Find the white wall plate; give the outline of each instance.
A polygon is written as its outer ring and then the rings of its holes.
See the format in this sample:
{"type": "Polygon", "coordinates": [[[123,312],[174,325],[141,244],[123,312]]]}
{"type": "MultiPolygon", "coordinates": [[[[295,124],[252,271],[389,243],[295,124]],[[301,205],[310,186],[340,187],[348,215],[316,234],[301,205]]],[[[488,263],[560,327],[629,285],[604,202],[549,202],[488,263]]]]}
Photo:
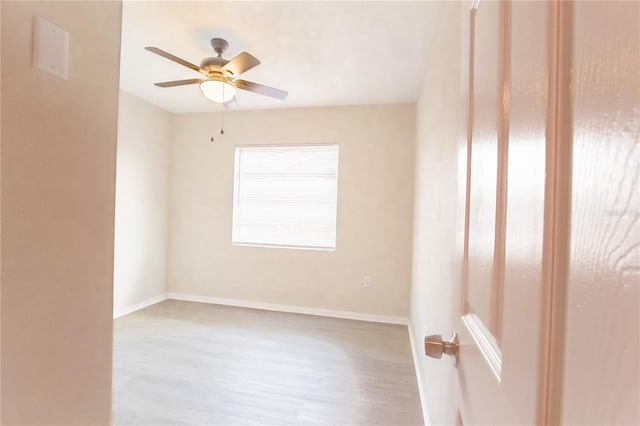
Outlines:
{"type": "Polygon", "coordinates": [[[44,19],[38,16],[34,16],[33,27],[33,66],[42,71],[63,79],[68,81],[68,61],[69,39],[69,33],[44,19]]]}

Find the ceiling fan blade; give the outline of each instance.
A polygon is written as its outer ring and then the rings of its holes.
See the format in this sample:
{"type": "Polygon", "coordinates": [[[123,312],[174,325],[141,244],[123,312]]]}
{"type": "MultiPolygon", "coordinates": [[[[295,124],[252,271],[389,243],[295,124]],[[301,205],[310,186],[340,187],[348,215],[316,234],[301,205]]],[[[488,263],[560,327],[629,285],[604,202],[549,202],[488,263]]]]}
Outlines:
{"type": "Polygon", "coordinates": [[[245,90],[264,95],[283,100],[288,96],[288,92],[283,90],[255,83],[240,79],[237,79],[232,82],[239,89],[245,90]]]}
{"type": "Polygon", "coordinates": [[[258,59],[246,52],[242,52],[233,58],[226,64],[222,68],[222,70],[227,70],[231,72],[234,77],[249,70],[260,64],[260,62],[258,59]]]}
{"type": "Polygon", "coordinates": [[[155,47],[145,47],[145,49],[149,51],[172,61],[194,70],[201,73],[207,75],[207,71],[203,69],[198,66],[180,58],[167,52],[155,47]]]}
{"type": "Polygon", "coordinates": [[[155,83],[156,86],[166,88],[166,87],[170,87],[200,83],[206,80],[200,79],[189,79],[187,80],[183,80],[164,82],[159,83],[155,83]]]}

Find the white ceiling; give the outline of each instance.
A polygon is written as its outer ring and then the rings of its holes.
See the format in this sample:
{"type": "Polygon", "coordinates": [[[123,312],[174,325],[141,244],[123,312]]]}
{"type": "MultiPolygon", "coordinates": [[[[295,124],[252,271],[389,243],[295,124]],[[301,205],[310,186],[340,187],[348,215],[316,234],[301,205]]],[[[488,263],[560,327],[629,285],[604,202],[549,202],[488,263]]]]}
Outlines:
{"type": "Polygon", "coordinates": [[[416,102],[425,72],[427,50],[439,2],[319,1],[123,1],[121,88],[173,113],[212,111],[221,107],[204,98],[197,85],[166,88],[155,87],[153,83],[181,79],[200,78],[200,74],[145,50],[144,46],[155,46],[198,65],[203,57],[215,56],[209,41],[214,37],[224,38],[231,44],[224,57],[229,59],[242,51],[248,51],[263,63],[241,75],[243,79],[287,90],[290,96],[283,101],[244,91],[237,91],[238,109],[286,108],[295,107],[416,102]]]}

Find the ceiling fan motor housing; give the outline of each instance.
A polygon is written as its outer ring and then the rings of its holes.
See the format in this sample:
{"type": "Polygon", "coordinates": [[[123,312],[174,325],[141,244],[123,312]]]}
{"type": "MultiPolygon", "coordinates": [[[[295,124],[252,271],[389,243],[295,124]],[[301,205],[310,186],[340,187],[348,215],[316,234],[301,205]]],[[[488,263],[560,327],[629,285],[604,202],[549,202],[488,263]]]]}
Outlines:
{"type": "Polygon", "coordinates": [[[228,49],[229,45],[227,41],[221,38],[212,38],[210,42],[214,50],[218,56],[216,57],[210,57],[204,58],[201,62],[200,67],[210,72],[213,71],[219,71],[221,67],[227,64],[229,61],[223,58],[222,59],[222,54],[228,49]]]}
{"type": "Polygon", "coordinates": [[[229,61],[221,57],[208,57],[201,60],[200,67],[210,72],[213,71],[218,71],[222,67],[228,63],[229,61]]]}

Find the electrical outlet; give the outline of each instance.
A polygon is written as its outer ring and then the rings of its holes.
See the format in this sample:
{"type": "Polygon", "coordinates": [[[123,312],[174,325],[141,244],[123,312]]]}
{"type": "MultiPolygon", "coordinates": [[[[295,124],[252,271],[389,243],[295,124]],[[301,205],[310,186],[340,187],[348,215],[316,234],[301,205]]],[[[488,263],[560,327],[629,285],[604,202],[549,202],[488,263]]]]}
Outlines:
{"type": "Polygon", "coordinates": [[[363,287],[366,288],[370,288],[372,287],[372,283],[371,276],[364,276],[363,279],[363,287]]]}

